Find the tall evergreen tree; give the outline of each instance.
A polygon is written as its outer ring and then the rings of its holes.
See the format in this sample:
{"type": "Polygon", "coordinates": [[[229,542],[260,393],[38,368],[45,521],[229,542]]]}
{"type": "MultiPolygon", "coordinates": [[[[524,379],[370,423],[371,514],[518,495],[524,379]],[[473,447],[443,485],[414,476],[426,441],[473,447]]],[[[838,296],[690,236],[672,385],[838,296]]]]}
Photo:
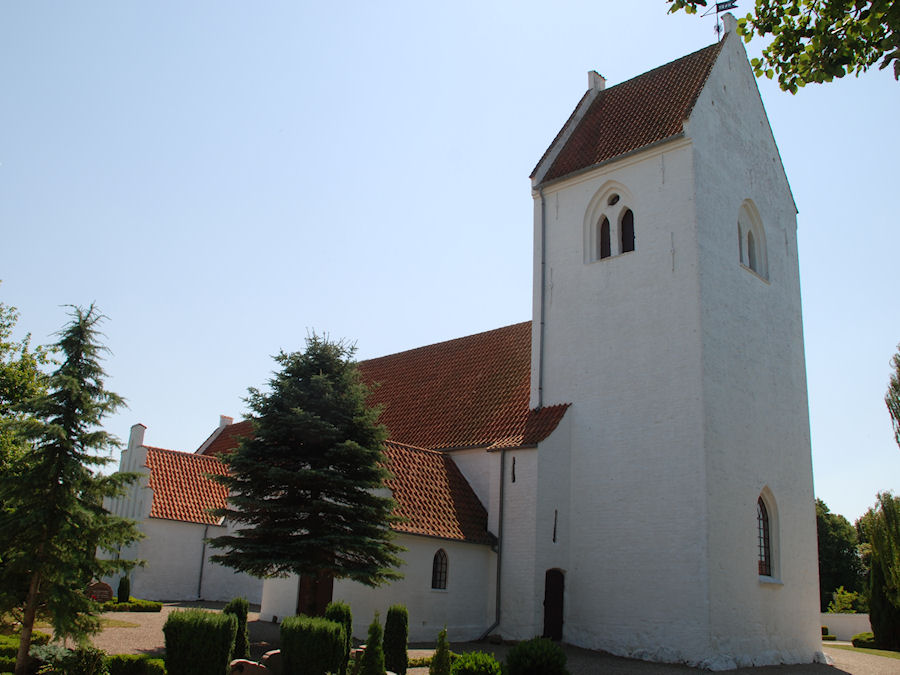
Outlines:
{"type": "Polygon", "coordinates": [[[0,514],[0,547],[6,554],[0,574],[0,585],[15,584],[15,595],[21,600],[22,628],[15,674],[23,675],[35,620],[39,611],[50,619],[57,636],[71,637],[83,642],[90,633],[99,630],[98,605],[83,592],[90,580],[128,569],[132,563],[114,558],[119,545],[131,543],[140,536],[133,521],[113,516],[103,506],[103,498],[118,496],[137,475],[127,474],[100,475],[93,470],[113,460],[97,453],[117,447],[117,440],[99,427],[104,417],[123,403],[120,397],[104,388],[105,373],[99,361],[105,349],[99,342],[98,324],[104,317],[92,306],[86,310],[74,307],[71,320],[60,332],[56,347],[62,362],[49,377],[46,393],[22,404],[29,417],[16,421],[16,427],[30,442],[19,462],[0,476],[0,500],[6,507],[0,514]],[[110,553],[110,558],[98,558],[98,551],[110,553]]]}
{"type": "Polygon", "coordinates": [[[274,358],[281,368],[269,381],[269,392],[263,393],[251,387],[247,401],[252,412],[253,436],[243,440],[237,450],[224,457],[229,475],[215,478],[229,488],[228,506],[214,513],[244,526],[233,534],[212,539],[212,545],[225,551],[213,557],[216,562],[259,577],[298,575],[302,578],[297,611],[320,616],[330,599],[333,578],[347,578],[371,586],[399,578],[399,547],[392,542],[393,501],[380,492],[387,474],[381,447],[387,431],[377,422],[379,411],[366,405],[369,392],[352,357],[356,348],[312,334],[307,340],[305,352],[281,353],[274,358]]]}

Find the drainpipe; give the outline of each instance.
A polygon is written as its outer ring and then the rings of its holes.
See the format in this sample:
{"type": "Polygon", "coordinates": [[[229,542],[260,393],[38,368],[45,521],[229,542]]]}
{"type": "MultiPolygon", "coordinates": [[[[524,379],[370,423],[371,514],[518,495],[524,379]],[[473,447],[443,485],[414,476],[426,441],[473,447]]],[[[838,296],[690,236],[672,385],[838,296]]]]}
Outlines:
{"type": "Polygon", "coordinates": [[[504,498],[506,449],[501,449],[501,461],[498,520],[497,533],[498,542],[497,547],[496,577],[495,620],[493,624],[487,628],[480,638],[481,641],[486,638],[493,630],[499,626],[501,618],[501,574],[503,531],[504,498]]]}
{"type": "Polygon", "coordinates": [[[209,524],[206,524],[204,531],[199,574],[197,596],[198,600],[202,600],[202,589],[204,566],[207,544],[207,540],[209,524]]]}
{"type": "Polygon", "coordinates": [[[542,186],[538,190],[541,205],[540,212],[540,228],[541,244],[540,253],[541,275],[539,325],[538,383],[537,402],[536,408],[541,409],[543,405],[544,358],[545,327],[546,275],[546,205],[542,186]]]}

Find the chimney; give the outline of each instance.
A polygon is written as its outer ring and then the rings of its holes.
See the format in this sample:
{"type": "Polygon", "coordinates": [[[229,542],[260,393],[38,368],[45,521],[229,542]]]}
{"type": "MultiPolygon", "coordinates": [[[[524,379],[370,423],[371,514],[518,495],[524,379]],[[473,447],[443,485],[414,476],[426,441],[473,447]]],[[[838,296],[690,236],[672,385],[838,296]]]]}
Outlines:
{"type": "Polygon", "coordinates": [[[141,423],[137,423],[131,427],[128,445],[128,450],[131,450],[140,446],[143,445],[145,432],[147,427],[141,423]]]}
{"type": "Polygon", "coordinates": [[[606,83],[606,79],[596,71],[594,70],[588,72],[589,84],[589,89],[600,92],[605,89],[606,83]]]}
{"type": "Polygon", "coordinates": [[[224,415],[220,415],[219,426],[220,428],[226,426],[233,424],[233,417],[228,416],[224,415]]]}

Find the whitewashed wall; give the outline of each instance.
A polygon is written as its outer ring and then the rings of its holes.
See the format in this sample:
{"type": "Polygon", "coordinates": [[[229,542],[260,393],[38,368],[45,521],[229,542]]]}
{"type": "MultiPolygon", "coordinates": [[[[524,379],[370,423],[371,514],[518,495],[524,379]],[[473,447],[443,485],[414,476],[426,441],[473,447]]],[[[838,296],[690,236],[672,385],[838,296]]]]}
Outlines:
{"type": "Polygon", "coordinates": [[[853,636],[860,633],[873,631],[872,630],[869,614],[850,614],[820,613],[821,626],[827,626],[829,630],[829,634],[837,636],[837,640],[848,641],[852,640],[853,636]]]}
{"type": "MultiPolygon", "coordinates": [[[[382,626],[388,609],[392,604],[405,604],[409,612],[409,632],[411,641],[433,641],[442,627],[447,626],[449,639],[456,641],[477,639],[494,620],[494,586],[496,558],[490,547],[421,536],[399,535],[396,542],[408,549],[402,554],[405,564],[399,570],[405,575],[402,580],[376,588],[345,580],[335,580],[333,599],[349,603],[353,613],[353,633],[355,638],[364,639],[376,611],[380,614],[382,626]],[[448,554],[448,585],[446,590],[431,590],[432,557],[441,547],[448,554]]],[[[265,580],[260,619],[269,622],[275,617],[280,620],[295,613],[297,597],[297,577],[265,580]]]]}
{"type": "Polygon", "coordinates": [[[820,650],[816,534],[800,292],[795,206],[740,38],[730,35],[690,118],[689,133],[694,140],[694,172],[696,179],[702,313],[704,430],[709,508],[710,618],[716,662],[726,666],[762,665],[813,661],[820,650]],[[763,221],[768,257],[768,280],[739,264],[737,217],[745,200],[751,200],[763,221]],[[769,494],[775,569],[770,580],[758,576],[756,502],[765,489],[769,494]]]}

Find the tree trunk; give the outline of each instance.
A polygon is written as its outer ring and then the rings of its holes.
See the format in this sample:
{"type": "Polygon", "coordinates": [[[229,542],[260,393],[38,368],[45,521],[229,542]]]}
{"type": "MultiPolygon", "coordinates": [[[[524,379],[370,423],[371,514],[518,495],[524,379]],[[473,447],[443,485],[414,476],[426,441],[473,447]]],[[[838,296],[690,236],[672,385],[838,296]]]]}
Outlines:
{"type": "Polygon", "coordinates": [[[36,614],[38,594],[40,584],[41,576],[39,571],[35,571],[32,576],[26,601],[20,636],[20,641],[15,668],[15,675],[26,675],[26,664],[31,644],[31,640],[36,614]]]}

